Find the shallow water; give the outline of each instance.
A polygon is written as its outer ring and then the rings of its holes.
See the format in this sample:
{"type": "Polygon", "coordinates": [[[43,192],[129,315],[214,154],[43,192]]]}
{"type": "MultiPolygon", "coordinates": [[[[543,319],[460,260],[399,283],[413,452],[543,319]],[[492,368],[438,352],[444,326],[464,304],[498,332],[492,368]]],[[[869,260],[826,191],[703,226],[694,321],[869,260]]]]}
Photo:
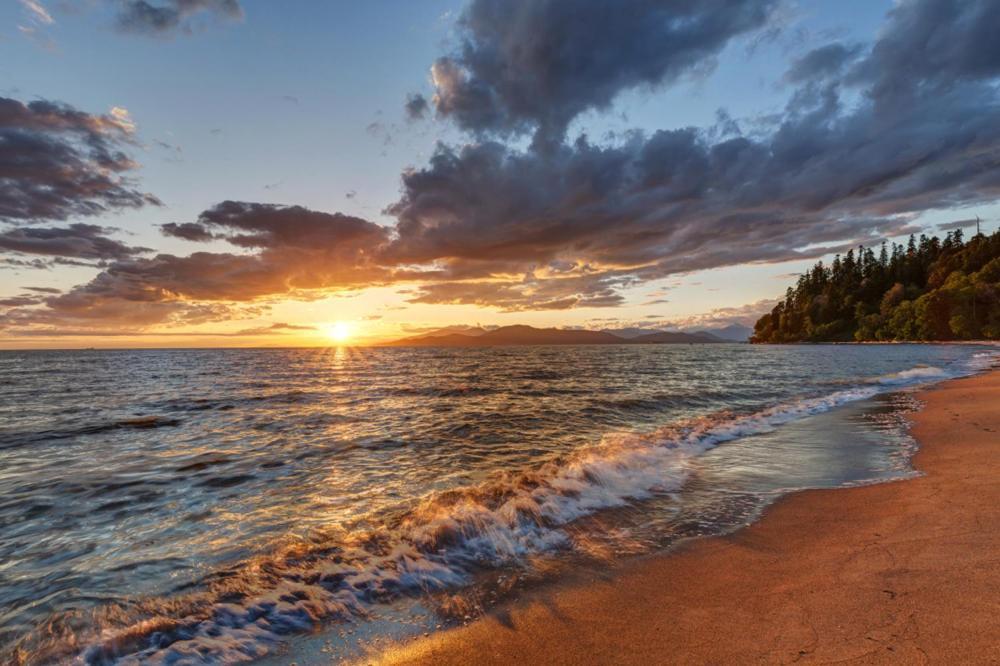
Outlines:
{"type": "Polygon", "coordinates": [[[394,349],[0,352],[0,655],[8,660],[101,663],[240,661],[271,653],[290,637],[324,626],[413,612],[414,602],[436,622],[475,613],[525,580],[544,578],[570,562],[609,560],[665,547],[680,537],[724,531],[749,522],[774,498],[797,488],[834,486],[908,476],[911,445],[901,423],[913,401],[896,390],[971,372],[988,362],[989,351],[969,346],[665,346],[394,349]]]}

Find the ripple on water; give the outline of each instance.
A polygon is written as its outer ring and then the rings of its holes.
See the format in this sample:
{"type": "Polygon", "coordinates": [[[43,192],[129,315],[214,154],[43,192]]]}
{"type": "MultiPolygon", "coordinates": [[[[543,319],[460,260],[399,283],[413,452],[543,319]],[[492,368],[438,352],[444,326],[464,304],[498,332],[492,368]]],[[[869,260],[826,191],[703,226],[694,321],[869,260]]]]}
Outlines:
{"type": "Polygon", "coordinates": [[[457,617],[534,577],[544,577],[567,562],[611,559],[745,524],[772,498],[797,487],[863,482],[907,473],[912,444],[901,435],[905,404],[866,402],[905,387],[965,372],[978,350],[968,347],[766,348],[717,344],[709,348],[655,347],[465,350],[221,350],[0,354],[0,376],[17,380],[0,386],[0,469],[0,625],[0,654],[30,662],[46,656],[82,656],[91,663],[151,663],[182,658],[240,660],[262,655],[289,636],[329,622],[363,620],[377,608],[411,597],[424,598],[443,617],[457,617]],[[51,390],[77,381],[76,391],[51,390]]]}

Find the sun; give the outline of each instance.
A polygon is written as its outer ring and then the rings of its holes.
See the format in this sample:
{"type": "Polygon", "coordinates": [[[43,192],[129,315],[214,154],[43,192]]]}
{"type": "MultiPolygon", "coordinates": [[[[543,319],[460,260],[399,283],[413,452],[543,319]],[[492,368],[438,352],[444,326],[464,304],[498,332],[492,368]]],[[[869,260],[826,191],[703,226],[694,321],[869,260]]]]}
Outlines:
{"type": "Polygon", "coordinates": [[[342,344],[346,342],[351,338],[352,332],[350,324],[341,320],[325,326],[325,333],[330,339],[339,344],[342,344]]]}

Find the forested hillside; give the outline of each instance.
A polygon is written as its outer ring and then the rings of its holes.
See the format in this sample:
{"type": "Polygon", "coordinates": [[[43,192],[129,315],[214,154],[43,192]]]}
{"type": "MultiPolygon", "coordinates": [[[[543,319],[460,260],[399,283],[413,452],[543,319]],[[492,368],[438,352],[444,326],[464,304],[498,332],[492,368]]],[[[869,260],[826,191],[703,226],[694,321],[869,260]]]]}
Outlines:
{"type": "Polygon", "coordinates": [[[978,234],[965,243],[961,231],[954,231],[942,241],[937,237],[910,237],[908,245],[884,244],[877,250],[862,247],[835,258],[831,266],[818,263],[787,291],[785,299],[757,321],[751,342],[774,343],[813,341],[871,341],[1000,339],[1000,230],[989,236],[978,234]]]}

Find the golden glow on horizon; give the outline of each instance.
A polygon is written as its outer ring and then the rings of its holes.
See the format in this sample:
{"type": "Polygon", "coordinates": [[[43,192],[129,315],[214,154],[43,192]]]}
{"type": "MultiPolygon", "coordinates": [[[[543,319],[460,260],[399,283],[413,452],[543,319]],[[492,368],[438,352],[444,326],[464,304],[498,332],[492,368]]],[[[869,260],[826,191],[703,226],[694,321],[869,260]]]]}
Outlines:
{"type": "MultiPolygon", "coordinates": [[[[79,335],[64,332],[21,334],[13,330],[0,331],[0,349],[267,347],[351,347],[378,344],[457,324],[496,326],[524,324],[541,328],[578,326],[594,330],[648,324],[656,317],[676,321],[719,308],[752,302],[762,293],[770,293],[790,272],[801,273],[811,268],[812,259],[780,264],[764,264],[697,272],[681,278],[670,278],[636,289],[628,301],[615,308],[586,307],[567,310],[523,310],[503,311],[471,304],[411,302],[412,293],[396,287],[379,286],[351,292],[349,296],[338,293],[314,300],[276,299],[265,317],[148,329],[132,333],[79,335]],[[340,341],[330,333],[342,322],[348,337],[340,341]],[[288,329],[273,329],[275,322],[290,324],[288,329]]],[[[70,289],[71,283],[48,282],[42,286],[70,289]]],[[[0,285],[1,298],[7,285],[0,285]]]]}
{"type": "Polygon", "coordinates": [[[324,331],[327,337],[338,344],[343,344],[350,340],[353,333],[351,325],[347,322],[342,321],[338,321],[324,327],[324,331]]]}

